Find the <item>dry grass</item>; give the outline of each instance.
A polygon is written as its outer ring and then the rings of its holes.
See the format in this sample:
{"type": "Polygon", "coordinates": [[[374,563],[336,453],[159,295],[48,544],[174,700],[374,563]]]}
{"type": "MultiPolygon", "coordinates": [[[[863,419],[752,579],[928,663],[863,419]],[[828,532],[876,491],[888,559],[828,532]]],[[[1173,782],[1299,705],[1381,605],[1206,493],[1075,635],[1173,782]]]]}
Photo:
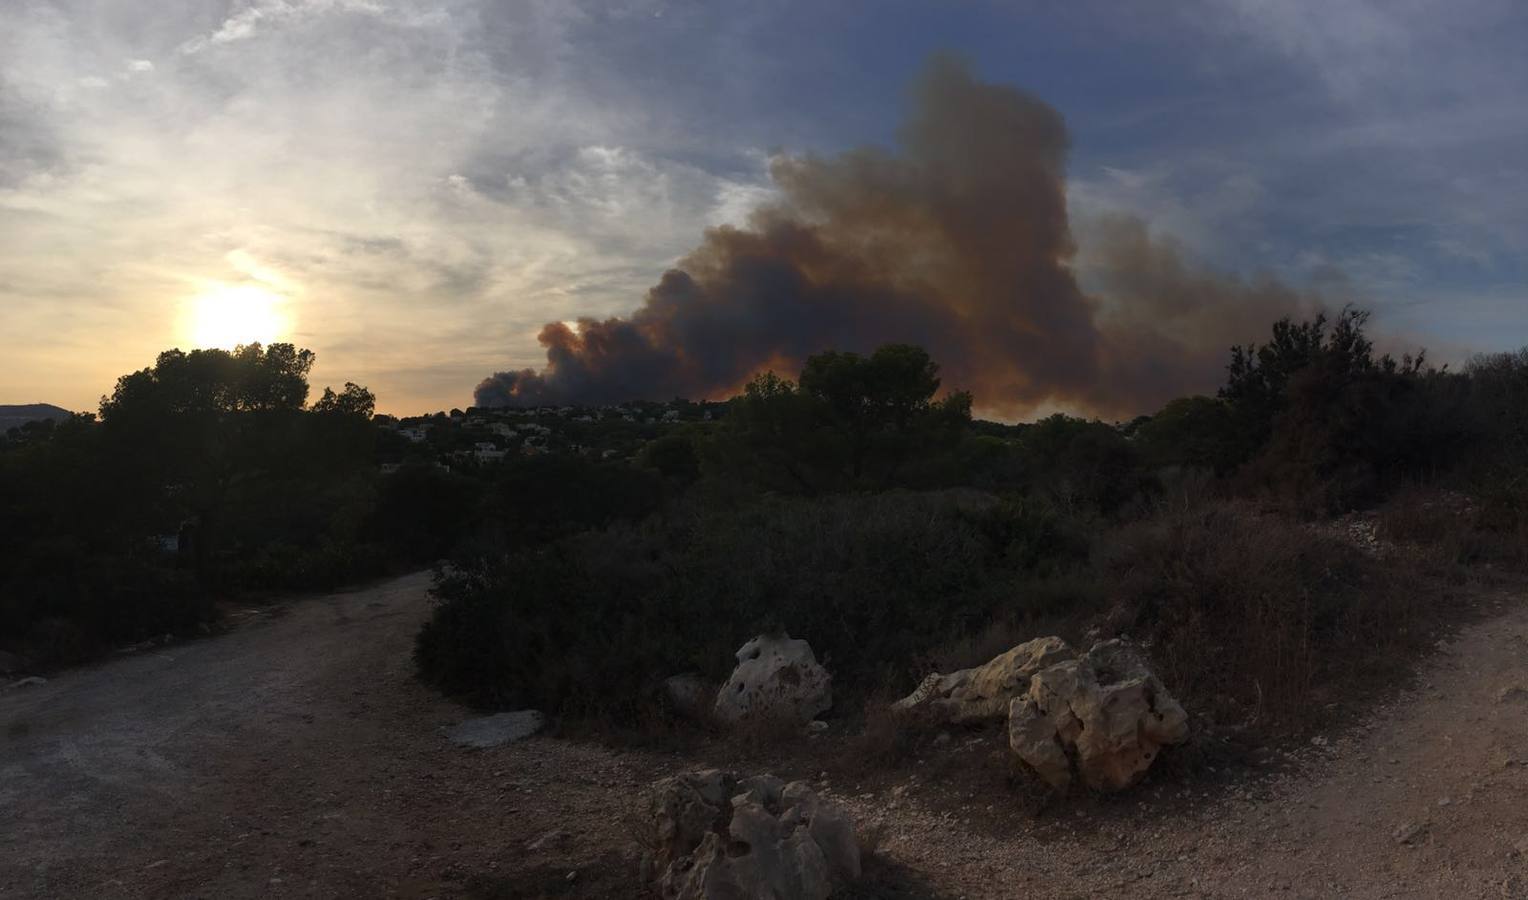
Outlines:
{"type": "Polygon", "coordinates": [[[1297,522],[1230,502],[1165,513],[1121,531],[1110,540],[1100,563],[1115,586],[1117,605],[1107,624],[1114,631],[1146,639],[1163,680],[1200,711],[1235,720],[1269,736],[1303,733],[1321,724],[1328,706],[1375,680],[1396,679],[1431,641],[1431,627],[1441,619],[1447,595],[1419,588],[1415,580],[1345,544],[1297,522]]]}
{"type": "Polygon", "coordinates": [[[1427,574],[1459,580],[1465,576],[1463,566],[1503,566],[1518,571],[1528,566],[1528,520],[1516,512],[1513,505],[1499,498],[1480,501],[1455,492],[1425,487],[1412,487],[1399,492],[1377,512],[1377,533],[1380,539],[1397,545],[1405,557],[1423,568],[1427,574]]]}

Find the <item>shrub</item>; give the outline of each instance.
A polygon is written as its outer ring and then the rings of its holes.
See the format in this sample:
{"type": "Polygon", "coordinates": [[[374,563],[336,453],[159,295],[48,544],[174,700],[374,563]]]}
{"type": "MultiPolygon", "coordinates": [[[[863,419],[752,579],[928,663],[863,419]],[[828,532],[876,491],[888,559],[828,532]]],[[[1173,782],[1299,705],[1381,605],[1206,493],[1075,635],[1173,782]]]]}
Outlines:
{"type": "Polygon", "coordinates": [[[1499,564],[1519,568],[1528,563],[1528,522],[1512,499],[1483,492],[1482,496],[1472,497],[1459,493],[1414,486],[1398,493],[1377,512],[1377,537],[1401,546],[1401,552],[1430,569],[1430,574],[1456,578],[1462,575],[1459,567],[1478,563],[1499,564]]]}
{"type": "Polygon", "coordinates": [[[486,500],[488,516],[508,546],[528,546],[620,521],[636,521],[660,508],[664,498],[663,477],[656,471],[613,462],[596,462],[577,455],[547,454],[508,461],[500,467],[486,500]]]}
{"type": "Polygon", "coordinates": [[[1427,627],[1437,610],[1401,577],[1326,533],[1237,504],[1213,503],[1195,509],[1169,512],[1120,530],[1099,554],[1103,576],[1116,585],[1118,604],[1109,621],[1113,629],[1147,639],[1163,679],[1174,691],[1255,721],[1264,730],[1298,729],[1318,722],[1324,701],[1372,676],[1400,671],[1413,652],[1428,643],[1427,627]]]}
{"type": "Polygon", "coordinates": [[[25,561],[0,577],[0,647],[17,651],[39,667],[80,663],[118,646],[169,633],[185,633],[214,617],[213,605],[188,573],[167,569],[144,554],[112,555],[85,553],[69,541],[34,542],[25,561]]]}
{"type": "Polygon", "coordinates": [[[1116,512],[1128,502],[1150,493],[1154,486],[1143,465],[1138,451],[1118,428],[1108,424],[1056,414],[1027,427],[1020,433],[1019,446],[1024,485],[1027,491],[1074,515],[1116,512]]]}
{"type": "MultiPolygon", "coordinates": [[[[676,672],[695,669],[720,680],[731,670],[735,648],[760,631],[781,630],[806,639],[834,673],[841,697],[889,685],[911,686],[921,660],[946,640],[985,628],[992,619],[1021,619],[1034,612],[1022,590],[1034,571],[1062,567],[1062,559],[1081,557],[1086,547],[1055,518],[972,492],[894,493],[880,495],[765,499],[743,506],[692,503],[662,519],[583,535],[510,556],[480,559],[444,573],[437,589],[440,604],[416,645],[416,659],[426,680],[485,705],[524,704],[551,710],[629,713],[647,685],[676,672]]],[[[1048,605],[1055,597],[1035,592],[1048,605]]]]}
{"type": "Polygon", "coordinates": [[[376,502],[365,523],[363,531],[370,541],[381,544],[397,558],[412,561],[434,561],[448,556],[478,521],[478,485],[463,476],[444,471],[432,465],[406,465],[380,480],[376,502]]]}

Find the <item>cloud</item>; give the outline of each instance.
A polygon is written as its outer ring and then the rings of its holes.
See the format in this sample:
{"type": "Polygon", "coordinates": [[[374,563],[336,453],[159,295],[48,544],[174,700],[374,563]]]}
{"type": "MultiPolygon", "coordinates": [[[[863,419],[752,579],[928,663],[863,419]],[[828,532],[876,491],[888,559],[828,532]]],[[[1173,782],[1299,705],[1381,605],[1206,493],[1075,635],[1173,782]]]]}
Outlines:
{"type": "Polygon", "coordinates": [[[356,13],[381,15],[385,7],[370,0],[256,0],[227,18],[211,33],[194,37],[181,44],[179,51],[186,54],[199,53],[213,46],[234,43],[251,39],[263,32],[283,27],[306,18],[335,13],[356,13]]]}
{"type": "Polygon", "coordinates": [[[0,189],[17,186],[33,177],[58,171],[65,163],[64,151],[41,103],[31,98],[19,88],[8,82],[0,71],[0,189]]]}
{"type": "Polygon", "coordinates": [[[781,156],[770,167],[778,198],[752,212],[746,226],[711,228],[693,251],[660,277],[631,316],[550,321],[540,332],[546,366],[492,374],[476,388],[476,405],[596,404],[638,399],[725,397],[767,367],[793,373],[813,353],[834,349],[866,352],[886,343],[922,343],[942,364],[947,386],[974,391],[978,408],[1011,418],[1058,405],[1112,416],[1152,411],[1172,396],[1214,388],[1229,344],[1254,340],[1277,317],[1315,312],[1321,301],[1267,278],[1252,283],[1191,268],[1171,244],[1154,240],[1140,220],[1114,218],[1100,229],[1095,268],[1106,295],[1092,298],[1079,287],[1072,264],[1076,252],[1064,194],[1068,132],[1058,111],[1019,89],[978,82],[963,65],[937,57],[913,87],[913,104],[895,152],[861,147],[833,157],[781,156]]]}
{"type": "Polygon", "coordinates": [[[248,279],[252,268],[280,278],[291,298],[298,338],[320,352],[318,378],[367,378],[387,403],[437,405],[459,394],[417,374],[424,368],[484,370],[516,338],[532,354],[534,325],[575,305],[606,308],[644,281],[654,262],[674,259],[730,193],[763,174],[743,156],[715,172],[690,160],[686,144],[653,144],[645,112],[589,79],[584,13],[570,4],[481,4],[474,2],[263,2],[238,5],[211,22],[198,3],[142,2],[133,6],[133,28],[96,28],[88,3],[23,1],[0,12],[0,270],[0,330],[33,335],[64,387],[58,395],[84,407],[117,376],[182,340],[174,310],[200,284],[248,279]],[[113,332],[121,310],[132,311],[127,334],[113,332]]]}
{"type": "MultiPolygon", "coordinates": [[[[0,373],[0,394],[49,388],[53,402],[86,408],[113,378],[181,339],[173,312],[198,283],[248,278],[230,259],[236,251],[288,280],[299,336],[320,352],[319,378],[369,377],[384,403],[453,404],[468,385],[431,396],[417,373],[531,366],[544,356],[532,336],[543,322],[630,314],[658,273],[684,256],[706,225],[746,226],[748,210],[781,199],[765,170],[773,154],[830,156],[852,143],[890,141],[894,84],[941,41],[965,42],[999,81],[1037,86],[1074,125],[1068,203],[1082,254],[1074,262],[1085,283],[1093,277],[1094,229],[1120,211],[1151,221],[1153,242],[1169,232],[1189,265],[1303,278],[1314,264],[1354,266],[1353,285],[1420,328],[1457,331],[1473,309],[1498,313],[1523,283],[1528,242],[1528,62],[1519,51],[1528,13],[1506,0],[1257,4],[1210,0],[1139,12],[1089,0],[1054,10],[1026,8],[1024,29],[995,4],[966,4],[938,10],[796,1],[738,6],[652,0],[119,0],[5,0],[0,18],[0,332],[26,335],[30,362],[0,373]],[[19,384],[16,372],[47,373],[48,385],[19,384]]],[[[1508,328],[1494,328],[1486,339],[1517,339],[1508,328]]]]}

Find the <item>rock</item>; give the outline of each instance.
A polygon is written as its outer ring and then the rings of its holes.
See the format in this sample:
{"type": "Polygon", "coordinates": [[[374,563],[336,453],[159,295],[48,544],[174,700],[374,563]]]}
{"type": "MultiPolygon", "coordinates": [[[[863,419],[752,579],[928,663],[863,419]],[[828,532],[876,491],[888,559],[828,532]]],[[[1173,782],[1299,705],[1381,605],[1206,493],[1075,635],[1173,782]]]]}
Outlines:
{"type": "Polygon", "coordinates": [[[14,681],[6,686],[6,690],[18,689],[43,685],[47,683],[47,679],[39,676],[31,676],[14,681]]]}
{"type": "Polygon", "coordinates": [[[1520,686],[1510,686],[1500,691],[1497,698],[1497,703],[1510,704],[1521,704],[1528,703],[1528,690],[1520,686]]]}
{"type": "Polygon", "coordinates": [[[25,670],[26,666],[26,660],[22,657],[16,654],[4,651],[0,651],[0,674],[9,675],[19,673],[25,670]]]}
{"type": "Polygon", "coordinates": [[[816,660],[808,643],[803,640],[792,640],[788,635],[772,636],[761,635],[744,644],[736,653],[738,664],[728,681],[717,693],[713,711],[725,723],[736,723],[746,719],[769,718],[806,723],[831,707],[831,676],[816,660]]]}
{"type": "Polygon", "coordinates": [[[660,873],[665,872],[680,858],[693,853],[705,836],[712,831],[720,812],[729,802],[737,783],[734,777],[719,770],[702,770],[675,776],[658,783],[653,793],[651,807],[655,838],[654,869],[660,873]]]}
{"type": "Polygon", "coordinates": [[[1066,791],[1076,776],[1095,791],[1120,791],[1136,783],[1155,760],[1162,746],[1186,742],[1189,733],[1186,713],[1146,665],[1135,646],[1119,639],[1096,644],[1085,657],[1055,664],[1034,674],[1028,695],[1011,700],[1008,741],[1020,758],[1054,789],[1066,791]]]}
{"type": "Polygon", "coordinates": [[[698,674],[681,674],[669,677],[662,682],[661,692],[669,707],[681,716],[694,719],[701,718],[708,714],[716,696],[716,688],[698,674]]]}
{"type": "Polygon", "coordinates": [[[543,727],[544,719],[540,712],[533,710],[522,710],[466,720],[458,725],[443,729],[447,738],[461,746],[484,749],[523,739],[537,732],[543,727]]]}
{"type": "Polygon", "coordinates": [[[559,829],[555,829],[545,833],[538,838],[526,844],[526,851],[534,852],[565,844],[571,837],[569,832],[559,829]]]}
{"type": "Polygon", "coordinates": [[[1075,658],[1077,653],[1059,637],[1042,637],[1018,645],[980,666],[941,675],[936,673],[929,676],[909,695],[892,705],[896,709],[907,711],[924,708],[931,710],[939,719],[952,723],[962,723],[998,720],[1007,715],[1011,701],[1026,694],[1034,674],[1057,663],[1075,658]]]}
{"type": "Polygon", "coordinates": [[[851,820],[836,806],[820,799],[805,782],[786,783],[767,775],[743,779],[716,769],[681,774],[657,783],[651,798],[655,840],[652,862],[642,867],[665,900],[787,900],[824,900],[835,890],[860,876],[859,844],[851,820]]]}
{"type": "Polygon", "coordinates": [[[1406,823],[1393,830],[1392,837],[1398,844],[1409,844],[1425,833],[1427,827],[1426,823],[1406,823]]]}

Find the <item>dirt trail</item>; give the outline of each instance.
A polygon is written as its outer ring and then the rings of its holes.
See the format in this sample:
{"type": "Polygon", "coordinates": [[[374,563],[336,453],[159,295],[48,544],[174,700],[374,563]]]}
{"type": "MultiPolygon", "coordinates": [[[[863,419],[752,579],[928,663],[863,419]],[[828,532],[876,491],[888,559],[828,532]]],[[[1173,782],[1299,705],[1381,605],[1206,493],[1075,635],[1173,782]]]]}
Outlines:
{"type": "MultiPolygon", "coordinates": [[[[301,601],[228,635],[120,659],[0,695],[0,897],[452,897],[492,890],[499,896],[635,896],[628,865],[611,855],[632,838],[624,815],[656,777],[695,763],[668,753],[620,752],[546,737],[488,751],[464,751],[443,741],[437,729],[468,714],[414,682],[408,657],[414,632],[429,608],[422,573],[358,591],[301,601]],[[532,851],[526,845],[553,828],[570,836],[532,851]]],[[[1033,819],[1010,794],[967,798],[976,815],[950,804],[933,773],[916,769],[830,787],[864,825],[884,830],[872,896],[1005,897],[1265,897],[1528,897],[1528,605],[1502,597],[1491,614],[1448,641],[1421,674],[1420,687],[1341,740],[1309,749],[1303,771],[1220,791],[1212,798],[1159,796],[1185,790],[1162,783],[1127,802],[1069,807],[1033,819]]]]}

